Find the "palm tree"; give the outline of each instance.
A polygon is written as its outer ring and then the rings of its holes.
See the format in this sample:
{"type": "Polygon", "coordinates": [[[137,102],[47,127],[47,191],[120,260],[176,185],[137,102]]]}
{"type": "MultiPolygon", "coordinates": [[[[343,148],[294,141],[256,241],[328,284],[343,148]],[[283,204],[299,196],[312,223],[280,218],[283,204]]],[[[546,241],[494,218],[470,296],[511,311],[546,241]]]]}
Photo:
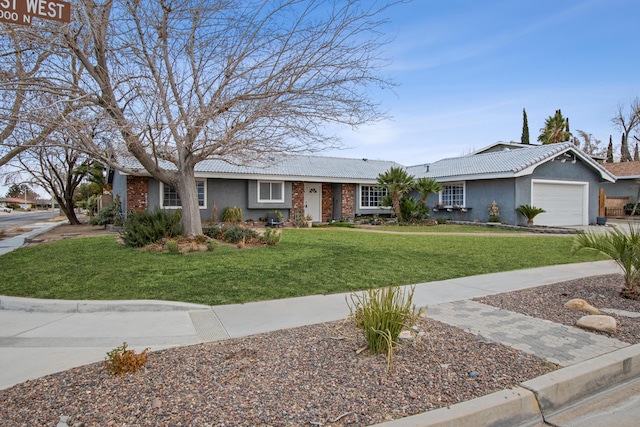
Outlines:
{"type": "Polygon", "coordinates": [[[529,226],[533,225],[533,221],[536,216],[541,213],[546,211],[541,208],[539,208],[525,204],[526,205],[521,205],[515,210],[524,216],[527,220],[527,225],[529,226]]]}
{"type": "Polygon", "coordinates": [[[426,208],[426,203],[427,199],[430,194],[435,194],[439,193],[442,189],[442,185],[435,180],[431,178],[427,178],[423,177],[416,180],[412,188],[419,193],[421,197],[420,203],[426,208]]]}
{"type": "Polygon", "coordinates": [[[574,239],[572,250],[574,253],[583,249],[594,250],[607,256],[614,260],[623,270],[625,281],[625,285],[621,291],[621,295],[626,298],[635,299],[640,299],[640,228],[630,225],[628,234],[615,228],[605,234],[587,233],[577,235],[574,239]]]}
{"type": "Polygon", "coordinates": [[[406,170],[400,167],[392,167],[384,173],[378,175],[377,182],[379,186],[386,189],[391,199],[394,212],[400,221],[403,220],[400,208],[400,200],[401,196],[408,193],[412,189],[414,182],[414,177],[408,174],[406,170]]]}
{"type": "Polygon", "coordinates": [[[562,115],[561,110],[556,110],[555,115],[548,117],[545,121],[545,127],[540,129],[540,134],[537,140],[543,144],[549,144],[567,141],[569,141],[572,135],[569,131],[569,126],[568,117],[566,120],[562,115]]]}

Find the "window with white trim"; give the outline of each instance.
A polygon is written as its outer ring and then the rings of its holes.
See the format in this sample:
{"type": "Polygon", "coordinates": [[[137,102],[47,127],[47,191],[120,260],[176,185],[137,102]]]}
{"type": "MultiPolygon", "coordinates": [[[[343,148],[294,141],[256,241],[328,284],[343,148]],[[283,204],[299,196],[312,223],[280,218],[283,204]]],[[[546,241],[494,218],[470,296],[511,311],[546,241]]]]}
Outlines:
{"type": "Polygon", "coordinates": [[[258,202],[284,202],[284,182],[280,181],[258,181],[258,202]]]}
{"type": "MultiPolygon", "coordinates": [[[[181,201],[179,197],[177,192],[170,186],[166,184],[161,183],[162,194],[161,195],[162,207],[171,208],[178,208],[182,206],[181,201]]],[[[205,208],[205,180],[196,180],[196,185],[198,201],[199,208],[205,208]]]]}
{"type": "Polygon", "coordinates": [[[465,206],[465,199],[464,195],[465,187],[464,183],[443,183],[442,188],[440,202],[445,206],[465,206]]]}
{"type": "Polygon", "coordinates": [[[383,199],[389,194],[386,188],[375,186],[366,186],[364,185],[360,187],[360,206],[363,208],[376,208],[383,207],[383,199]]]}

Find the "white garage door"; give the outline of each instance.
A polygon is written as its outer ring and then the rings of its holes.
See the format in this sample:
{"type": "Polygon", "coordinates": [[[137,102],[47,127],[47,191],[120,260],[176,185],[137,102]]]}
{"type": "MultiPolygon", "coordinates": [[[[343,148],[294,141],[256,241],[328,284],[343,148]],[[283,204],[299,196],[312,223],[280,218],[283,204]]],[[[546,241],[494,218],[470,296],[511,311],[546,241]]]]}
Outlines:
{"type": "Polygon", "coordinates": [[[535,217],[534,224],[538,225],[555,226],[588,225],[588,183],[541,181],[534,180],[532,184],[532,191],[531,204],[536,207],[543,208],[546,212],[535,217]]]}

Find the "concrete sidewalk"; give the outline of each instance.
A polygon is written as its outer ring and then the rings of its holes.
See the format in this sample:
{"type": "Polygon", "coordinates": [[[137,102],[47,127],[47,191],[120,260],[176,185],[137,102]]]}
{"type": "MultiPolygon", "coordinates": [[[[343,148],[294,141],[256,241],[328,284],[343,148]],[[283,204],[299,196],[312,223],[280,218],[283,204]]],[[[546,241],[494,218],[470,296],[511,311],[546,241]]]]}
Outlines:
{"type": "Polygon", "coordinates": [[[67,221],[40,221],[42,222],[37,222],[24,227],[30,229],[30,231],[20,234],[16,236],[0,240],[0,255],[10,252],[23,245],[26,239],[31,239],[62,224],[67,223],[67,221]]]}

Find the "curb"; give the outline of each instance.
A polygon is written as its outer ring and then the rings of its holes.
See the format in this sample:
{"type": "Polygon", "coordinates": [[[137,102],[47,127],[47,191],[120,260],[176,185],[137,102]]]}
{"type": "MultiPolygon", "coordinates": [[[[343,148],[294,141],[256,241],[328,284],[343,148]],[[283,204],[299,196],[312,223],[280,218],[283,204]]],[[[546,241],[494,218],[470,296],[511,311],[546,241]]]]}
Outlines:
{"type": "Polygon", "coordinates": [[[640,344],[636,344],[550,373],[522,383],[521,386],[535,394],[542,413],[547,418],[553,416],[587,398],[634,379],[640,377],[640,344]]]}
{"type": "Polygon", "coordinates": [[[207,310],[211,308],[210,306],[189,303],[147,300],[122,300],[100,301],[66,300],[53,300],[0,296],[0,310],[6,310],[51,313],[85,313],[108,312],[151,312],[174,311],[184,311],[207,310]]]}
{"type": "Polygon", "coordinates": [[[544,421],[574,406],[588,398],[640,377],[640,344],[636,344],[550,373],[522,383],[519,387],[500,391],[478,398],[450,406],[376,425],[372,427],[469,427],[482,425],[501,426],[529,426],[544,425],[544,421]]]}

